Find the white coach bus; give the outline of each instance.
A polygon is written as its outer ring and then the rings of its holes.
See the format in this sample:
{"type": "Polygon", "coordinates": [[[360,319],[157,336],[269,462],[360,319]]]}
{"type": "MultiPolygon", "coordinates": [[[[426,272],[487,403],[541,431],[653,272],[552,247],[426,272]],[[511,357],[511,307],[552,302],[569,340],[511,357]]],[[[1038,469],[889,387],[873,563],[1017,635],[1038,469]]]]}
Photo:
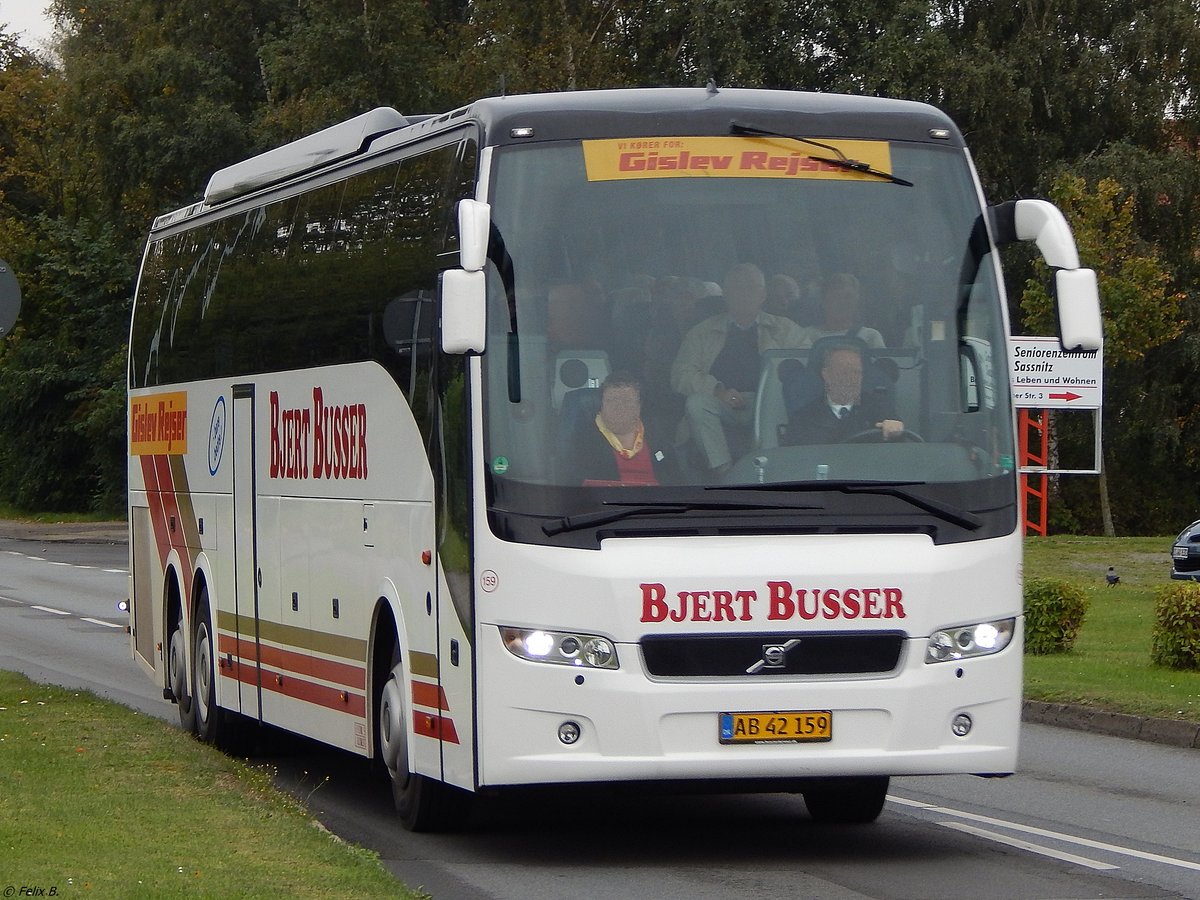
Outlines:
{"type": "Polygon", "coordinates": [[[155,220],[146,246],[132,318],[128,372],[131,651],[200,738],[220,743],[245,723],[262,722],[386,763],[402,822],[415,830],[453,826],[471,793],[514,786],[614,783],[799,792],[818,821],[872,821],[880,812],[891,775],[1010,772],[1015,768],[1022,682],[1021,535],[1007,359],[1007,316],[996,245],[1034,239],[1054,271],[1064,347],[1094,349],[1101,342],[1094,273],[1080,267],[1070,229],[1050,204],[1027,200],[988,209],[959,130],[939,111],[921,104],[868,98],[709,88],[604,91],[492,98],[431,118],[379,109],[214,173],[201,200],[155,220]],[[730,271],[751,282],[759,351],[726,429],[730,458],[712,469],[670,374],[694,329],[729,328],[730,271]],[[884,436],[874,422],[849,439],[795,440],[798,410],[789,398],[823,371],[829,329],[859,352],[862,388],[903,428],[884,436]],[[580,474],[579,449],[599,434],[601,385],[613,374],[639,397],[648,463],[634,473],[606,446],[611,472],[580,474]],[[849,288],[853,324],[821,321],[821,286],[849,288]]]}

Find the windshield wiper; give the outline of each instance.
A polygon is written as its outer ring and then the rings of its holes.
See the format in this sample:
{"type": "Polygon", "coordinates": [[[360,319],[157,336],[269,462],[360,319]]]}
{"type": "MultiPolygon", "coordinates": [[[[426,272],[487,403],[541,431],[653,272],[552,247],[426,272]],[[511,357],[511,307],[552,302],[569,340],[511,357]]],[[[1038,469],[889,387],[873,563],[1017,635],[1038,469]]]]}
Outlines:
{"type": "Polygon", "coordinates": [[[888,172],[876,169],[865,162],[848,158],[840,149],[835,146],[801,136],[783,133],[748,125],[734,121],[730,125],[730,132],[734,134],[773,137],[801,142],[824,150],[834,155],[826,157],[813,156],[810,158],[847,170],[873,176],[899,185],[912,187],[913,183],[888,172]]]}
{"type": "MultiPolygon", "coordinates": [[[[655,503],[611,502],[606,500],[605,504],[617,508],[568,516],[543,524],[541,529],[548,537],[566,532],[600,526],[635,516],[679,515],[694,511],[706,510],[737,511],[755,510],[759,511],[779,509],[774,503],[726,503],[722,502],[692,503],[667,502],[655,503]]],[[[815,506],[791,507],[788,509],[820,509],[815,506]]]]}
{"type": "Polygon", "coordinates": [[[919,481],[827,481],[802,481],[711,486],[705,490],[736,490],[794,492],[836,491],[845,494],[862,493],[896,497],[951,524],[973,531],[983,526],[984,521],[971,511],[950,506],[919,495],[904,488],[926,484],[919,481]]]}

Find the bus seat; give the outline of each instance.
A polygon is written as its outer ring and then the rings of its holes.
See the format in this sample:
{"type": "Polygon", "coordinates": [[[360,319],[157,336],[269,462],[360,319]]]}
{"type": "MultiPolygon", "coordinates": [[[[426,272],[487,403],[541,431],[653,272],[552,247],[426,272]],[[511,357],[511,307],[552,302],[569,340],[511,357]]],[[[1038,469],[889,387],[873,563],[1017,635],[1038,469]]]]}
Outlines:
{"type": "Polygon", "coordinates": [[[646,342],[652,318],[651,298],[649,292],[640,288],[628,288],[613,292],[611,329],[612,339],[612,361],[614,369],[643,375],[646,342]]]}
{"type": "Polygon", "coordinates": [[[805,349],[775,349],[763,351],[759,382],[755,402],[754,429],[755,447],[762,449],[779,447],[780,429],[787,424],[788,418],[783,393],[783,379],[803,378],[809,351],[805,349]]]}
{"type": "Polygon", "coordinates": [[[558,352],[555,360],[551,399],[553,409],[558,410],[562,408],[564,396],[572,390],[583,388],[598,388],[611,371],[608,353],[602,350],[567,350],[558,352]]]}
{"type": "Polygon", "coordinates": [[[563,348],[603,345],[607,344],[610,313],[608,306],[608,298],[600,286],[590,282],[576,283],[567,282],[552,285],[547,292],[546,323],[547,335],[552,346],[563,348]]]}
{"type": "Polygon", "coordinates": [[[586,428],[594,428],[594,420],[600,409],[601,399],[601,391],[599,387],[580,387],[566,391],[562,397],[554,450],[559,481],[563,481],[566,475],[571,469],[569,462],[564,456],[577,446],[586,428]]]}
{"type": "Polygon", "coordinates": [[[921,402],[921,360],[915,347],[891,350],[873,351],[880,363],[889,362],[895,369],[894,406],[897,417],[913,430],[919,432],[923,431],[923,406],[921,402]]]}

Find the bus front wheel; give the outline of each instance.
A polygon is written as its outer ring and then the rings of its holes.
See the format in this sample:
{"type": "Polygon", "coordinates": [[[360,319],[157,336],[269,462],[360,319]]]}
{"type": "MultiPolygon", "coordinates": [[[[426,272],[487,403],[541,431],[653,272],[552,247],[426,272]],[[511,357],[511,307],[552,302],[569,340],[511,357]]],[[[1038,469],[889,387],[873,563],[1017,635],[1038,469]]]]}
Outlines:
{"type": "Polygon", "coordinates": [[[432,832],[450,829],[459,823],[466,811],[466,793],[439,781],[411,771],[408,748],[408,726],[402,689],[403,679],[402,665],[396,663],[380,695],[378,716],[380,753],[388,773],[398,817],[405,828],[415,832],[432,832]]]}
{"type": "Polygon", "coordinates": [[[821,824],[865,824],[873,822],[878,818],[884,805],[890,780],[887,776],[848,778],[803,791],[806,806],[812,818],[821,824]]]}

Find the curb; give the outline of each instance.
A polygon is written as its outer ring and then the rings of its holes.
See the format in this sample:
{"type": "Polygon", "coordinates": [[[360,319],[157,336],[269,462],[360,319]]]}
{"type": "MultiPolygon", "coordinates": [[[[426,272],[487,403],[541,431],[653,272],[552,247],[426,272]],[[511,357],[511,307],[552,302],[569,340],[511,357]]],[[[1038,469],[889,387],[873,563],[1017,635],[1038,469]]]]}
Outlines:
{"type": "Polygon", "coordinates": [[[31,542],[52,543],[126,544],[128,532],[124,522],[90,522],[50,523],[30,522],[11,520],[0,520],[0,539],[22,540],[31,542]]]}
{"type": "Polygon", "coordinates": [[[1105,711],[1083,706],[1027,700],[1023,702],[1022,721],[1173,746],[1191,749],[1200,749],[1200,724],[1178,720],[1145,717],[1105,711]]]}

